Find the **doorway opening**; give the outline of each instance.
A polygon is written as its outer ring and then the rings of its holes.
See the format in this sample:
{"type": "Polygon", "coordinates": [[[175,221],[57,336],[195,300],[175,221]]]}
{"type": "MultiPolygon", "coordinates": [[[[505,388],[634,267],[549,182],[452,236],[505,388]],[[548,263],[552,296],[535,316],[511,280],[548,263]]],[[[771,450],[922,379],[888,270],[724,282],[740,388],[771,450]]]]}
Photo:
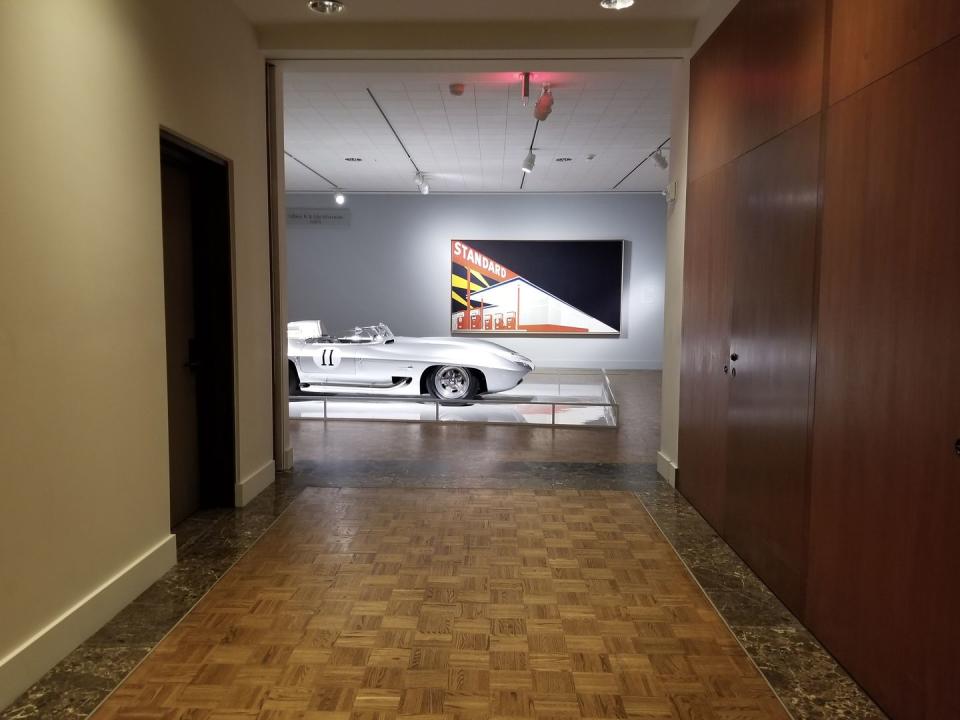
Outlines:
{"type": "Polygon", "coordinates": [[[283,303],[275,303],[277,426],[289,423],[289,437],[300,468],[314,462],[334,475],[358,457],[390,463],[434,461],[437,447],[486,446],[483,453],[451,451],[450,464],[437,474],[469,477],[471,461],[479,475],[492,454],[509,463],[521,456],[543,462],[655,463],[659,442],[660,376],[672,108],[678,61],[673,58],[566,60],[525,58],[521,60],[396,61],[310,60],[273,61],[274,160],[280,184],[278,271],[285,273],[283,303]],[[542,372],[498,385],[488,382],[494,373],[482,361],[483,340],[492,340],[542,372]],[[459,387],[473,397],[434,403],[430,382],[446,366],[429,360],[429,338],[453,350],[447,368],[469,379],[459,387]],[[454,256],[458,240],[484,259],[469,267],[454,256]],[[609,395],[592,378],[612,369],[609,395]],[[616,421],[607,420],[608,407],[622,402],[623,413],[616,421]],[[620,426],[602,439],[593,430],[620,426]],[[345,421],[366,421],[361,431],[345,421]]]}
{"type": "Polygon", "coordinates": [[[160,138],[161,162],[170,478],[170,520],[172,528],[202,508],[234,505],[235,465],[235,369],[230,191],[230,167],[228,162],[162,130],[160,138]]]}

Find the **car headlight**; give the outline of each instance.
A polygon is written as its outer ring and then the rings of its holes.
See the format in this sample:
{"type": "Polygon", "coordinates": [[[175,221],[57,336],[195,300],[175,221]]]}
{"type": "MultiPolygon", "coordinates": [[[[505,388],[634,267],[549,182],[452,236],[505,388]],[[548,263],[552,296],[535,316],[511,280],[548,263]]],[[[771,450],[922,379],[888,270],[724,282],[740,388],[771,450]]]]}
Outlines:
{"type": "Polygon", "coordinates": [[[513,352],[509,356],[511,361],[524,366],[532,370],[533,369],[533,365],[532,361],[528,358],[517,353],[513,352]]]}

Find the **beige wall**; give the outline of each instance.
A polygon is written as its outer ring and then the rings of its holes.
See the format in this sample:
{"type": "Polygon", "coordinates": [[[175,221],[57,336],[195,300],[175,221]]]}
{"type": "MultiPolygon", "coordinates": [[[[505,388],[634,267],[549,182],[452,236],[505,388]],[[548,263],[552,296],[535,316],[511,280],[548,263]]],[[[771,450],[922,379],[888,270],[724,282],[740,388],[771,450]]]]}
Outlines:
{"type": "Polygon", "coordinates": [[[685,236],[687,151],[689,91],[689,59],[684,59],[676,63],[673,71],[672,88],[670,159],[670,181],[675,193],[673,201],[668,203],[667,214],[663,362],[661,389],[661,446],[657,456],[658,473],[671,483],[675,483],[678,453],[679,397],[684,240],[685,236]]]}
{"type": "Polygon", "coordinates": [[[31,638],[98,589],[114,590],[91,599],[95,611],[80,629],[99,625],[170,562],[160,179],[158,132],[162,125],[233,160],[238,368],[238,476],[242,480],[272,466],[269,264],[267,236],[264,71],[253,30],[228,0],[0,0],[0,438],[0,707],[23,681],[70,638],[51,627],[43,657],[26,662],[31,638]]]}

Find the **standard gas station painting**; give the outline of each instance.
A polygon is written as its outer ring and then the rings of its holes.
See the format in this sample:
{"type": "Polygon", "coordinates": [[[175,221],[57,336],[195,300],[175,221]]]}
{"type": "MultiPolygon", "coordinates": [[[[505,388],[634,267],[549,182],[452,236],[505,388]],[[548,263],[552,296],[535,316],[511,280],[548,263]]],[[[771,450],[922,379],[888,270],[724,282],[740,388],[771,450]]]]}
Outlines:
{"type": "Polygon", "coordinates": [[[624,251],[623,240],[567,241],[451,240],[451,334],[556,335],[620,335],[621,301],[624,251]]]}

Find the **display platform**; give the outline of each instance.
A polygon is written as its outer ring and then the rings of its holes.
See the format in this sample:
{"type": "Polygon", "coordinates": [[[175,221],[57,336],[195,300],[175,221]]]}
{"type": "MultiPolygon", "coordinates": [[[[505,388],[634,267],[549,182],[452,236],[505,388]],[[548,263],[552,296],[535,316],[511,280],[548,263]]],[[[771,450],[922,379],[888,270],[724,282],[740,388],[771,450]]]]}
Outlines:
{"type": "Polygon", "coordinates": [[[462,423],[604,428],[616,428],[619,422],[618,408],[606,371],[556,371],[540,370],[528,374],[521,385],[511,390],[490,395],[468,403],[439,400],[429,396],[360,396],[311,394],[292,397],[290,403],[290,417],[294,419],[393,421],[435,423],[462,423]]]}

